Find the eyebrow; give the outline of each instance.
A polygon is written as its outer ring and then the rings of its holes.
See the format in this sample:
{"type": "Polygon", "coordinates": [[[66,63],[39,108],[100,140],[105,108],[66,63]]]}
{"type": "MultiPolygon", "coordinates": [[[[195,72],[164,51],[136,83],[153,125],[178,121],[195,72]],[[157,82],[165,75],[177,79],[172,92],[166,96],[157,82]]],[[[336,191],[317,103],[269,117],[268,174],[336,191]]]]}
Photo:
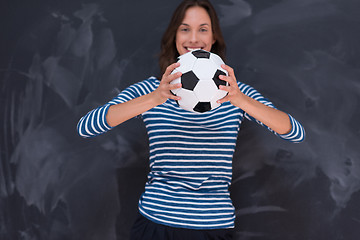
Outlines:
{"type": "MultiPolygon", "coordinates": [[[[209,26],[209,24],[207,23],[202,23],[204,24],[200,24],[200,26],[209,26]]],[[[181,23],[181,25],[190,26],[190,25],[185,23],[181,23]]]]}

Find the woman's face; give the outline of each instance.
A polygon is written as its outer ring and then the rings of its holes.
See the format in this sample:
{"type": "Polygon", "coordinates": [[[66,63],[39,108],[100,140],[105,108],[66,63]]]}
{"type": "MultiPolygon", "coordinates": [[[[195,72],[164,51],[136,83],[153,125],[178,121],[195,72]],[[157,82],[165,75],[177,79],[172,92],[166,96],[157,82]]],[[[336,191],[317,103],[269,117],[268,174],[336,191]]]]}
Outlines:
{"type": "Polygon", "coordinates": [[[176,47],[179,54],[180,55],[196,49],[202,49],[210,52],[212,46],[215,42],[212,31],[211,20],[207,12],[204,8],[196,6],[197,7],[190,7],[186,12],[184,18],[177,31],[176,36],[176,47]]]}

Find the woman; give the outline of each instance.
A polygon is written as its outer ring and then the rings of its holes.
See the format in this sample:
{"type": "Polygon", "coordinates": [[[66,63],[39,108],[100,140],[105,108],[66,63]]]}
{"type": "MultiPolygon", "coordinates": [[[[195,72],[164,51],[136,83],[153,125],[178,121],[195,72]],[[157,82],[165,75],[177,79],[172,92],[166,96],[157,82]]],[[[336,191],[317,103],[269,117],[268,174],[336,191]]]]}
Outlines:
{"type": "Polygon", "coordinates": [[[233,69],[226,65],[221,66],[230,74],[221,78],[230,84],[220,88],[228,92],[227,96],[220,100],[221,106],[211,111],[199,114],[183,110],[175,102],[180,98],[171,94],[170,89],[180,88],[182,84],[170,84],[171,81],[179,77],[181,73],[170,74],[179,64],[175,62],[177,57],[191,50],[200,49],[213,52],[224,58],[225,45],[214,8],[207,0],[185,0],[176,9],[162,40],[160,60],[160,67],[163,74],[161,80],[152,77],[129,87],[108,103],[86,114],[78,123],[79,134],[84,137],[91,137],[105,132],[133,117],[141,114],[147,129],[150,143],[150,171],[144,192],[139,201],[139,216],[132,229],[132,239],[232,239],[231,230],[234,226],[235,214],[228,189],[232,176],[232,159],[241,122],[246,118],[255,121],[283,139],[297,143],[304,139],[304,128],[291,116],[277,109],[253,88],[236,80],[233,69]]]}

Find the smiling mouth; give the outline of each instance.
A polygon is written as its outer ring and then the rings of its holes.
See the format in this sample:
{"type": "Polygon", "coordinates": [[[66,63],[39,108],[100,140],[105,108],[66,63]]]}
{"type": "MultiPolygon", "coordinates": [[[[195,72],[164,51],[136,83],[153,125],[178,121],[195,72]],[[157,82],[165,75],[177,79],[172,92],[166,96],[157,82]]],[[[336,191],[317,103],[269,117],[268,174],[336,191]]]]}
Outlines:
{"type": "Polygon", "coordinates": [[[201,47],[194,47],[196,48],[185,47],[186,50],[190,52],[192,51],[204,49],[201,47]]]}

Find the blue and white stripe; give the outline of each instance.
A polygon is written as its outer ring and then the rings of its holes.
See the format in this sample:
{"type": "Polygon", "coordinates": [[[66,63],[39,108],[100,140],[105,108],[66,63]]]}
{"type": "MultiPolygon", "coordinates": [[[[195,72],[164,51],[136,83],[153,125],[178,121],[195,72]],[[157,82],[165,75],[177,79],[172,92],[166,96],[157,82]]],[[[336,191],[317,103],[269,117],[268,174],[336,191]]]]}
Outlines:
{"type": "MultiPolygon", "coordinates": [[[[276,135],[288,141],[299,142],[304,139],[304,130],[300,123],[289,115],[292,125],[292,129],[290,133],[283,135],[279,135],[263,124],[228,102],[224,103],[218,108],[211,111],[199,114],[183,110],[173,100],[169,100],[164,103],[142,114],[148,133],[150,145],[150,171],[144,192],[139,201],[139,210],[144,216],[157,223],[175,227],[197,229],[208,229],[233,228],[235,216],[233,207],[228,190],[232,177],[232,160],[241,123],[245,118],[254,121],[267,128],[276,135]]],[[[106,123],[106,113],[110,105],[121,103],[153,91],[159,86],[159,81],[154,78],[149,78],[126,89],[107,104],[88,113],[79,121],[78,128],[79,134],[84,137],[92,137],[108,131],[111,127],[106,123]]],[[[272,103],[251,87],[242,83],[238,83],[240,90],[249,96],[270,107],[274,107],[272,103]]]]}

